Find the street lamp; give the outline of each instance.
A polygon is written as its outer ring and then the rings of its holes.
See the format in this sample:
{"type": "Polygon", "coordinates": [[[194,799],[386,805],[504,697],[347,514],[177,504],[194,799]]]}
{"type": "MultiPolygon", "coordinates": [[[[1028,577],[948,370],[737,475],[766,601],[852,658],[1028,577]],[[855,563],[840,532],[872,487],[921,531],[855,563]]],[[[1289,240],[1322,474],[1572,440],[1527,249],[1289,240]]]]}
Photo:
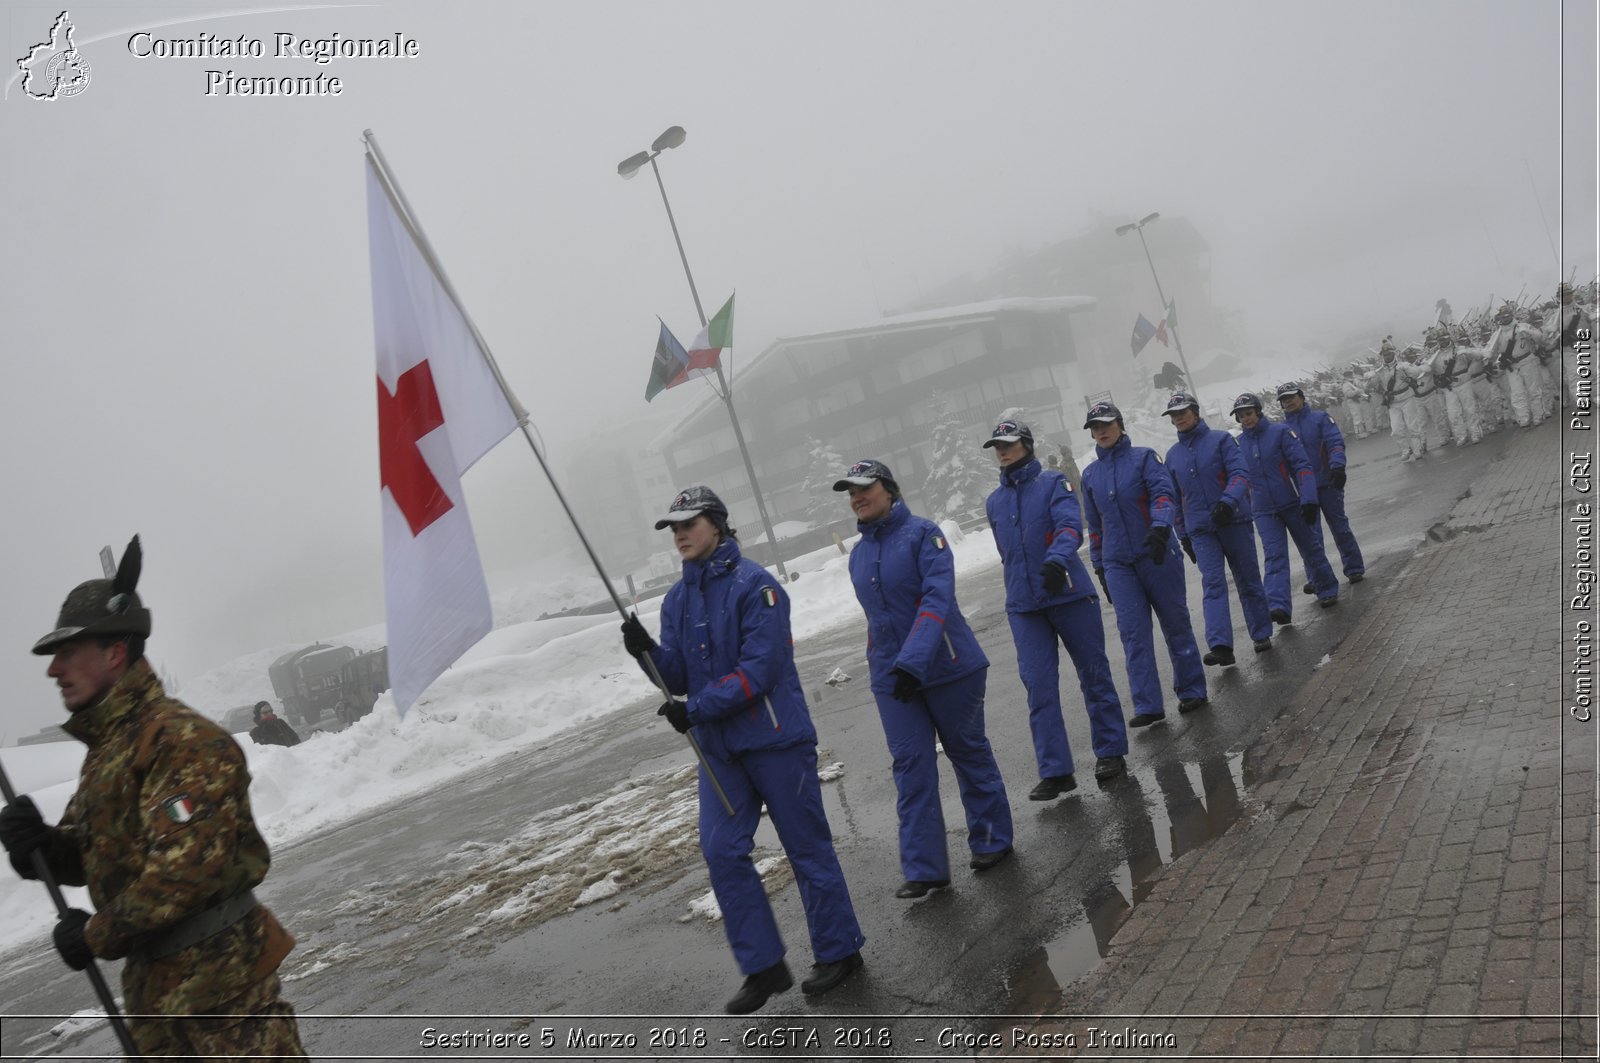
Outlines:
{"type": "MultiPolygon", "coordinates": [[[[1142,231],[1144,226],[1160,217],[1159,212],[1152,212],[1138,221],[1118,226],[1114,232],[1120,236],[1132,231],[1138,234],[1152,273],[1165,317],[1167,313],[1168,305],[1142,231]]],[[[1189,369],[1183,350],[1176,322],[1172,321],[1173,338],[1188,382],[1190,391],[1198,401],[1200,396],[1193,376],[1189,369]]]]}
{"type": "MultiPolygon", "coordinates": [[[[655,158],[664,151],[681,145],[686,139],[685,129],[675,125],[662,132],[653,142],[649,151],[642,151],[623,160],[617,167],[618,176],[629,180],[648,162],[655,176],[693,299],[701,327],[706,327],[707,321],[655,158]]],[[[731,390],[724,375],[719,356],[715,365],[719,396],[726,405],[732,426],[748,475],[753,495],[781,581],[788,582],[790,578],[778,553],[777,539],[761,493],[753,465],[731,397],[731,390]]]]}

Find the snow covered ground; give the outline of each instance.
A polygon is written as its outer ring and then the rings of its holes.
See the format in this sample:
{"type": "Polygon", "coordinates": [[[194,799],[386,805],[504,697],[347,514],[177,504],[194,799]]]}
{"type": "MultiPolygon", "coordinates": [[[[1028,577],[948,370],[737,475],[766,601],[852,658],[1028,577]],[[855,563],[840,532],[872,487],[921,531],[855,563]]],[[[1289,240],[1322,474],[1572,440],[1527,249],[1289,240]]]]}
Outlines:
{"type": "MultiPolygon", "coordinates": [[[[315,732],[295,748],[242,743],[252,775],[251,799],[258,826],[273,847],[325,831],[370,810],[423,792],[501,756],[538,744],[556,732],[616,711],[649,695],[649,683],[623,651],[615,614],[531,620],[548,606],[548,598],[531,587],[496,596],[497,627],[432,686],[402,720],[386,694],[372,713],[340,732],[315,732]]],[[[583,905],[601,899],[615,879],[570,873],[550,879],[552,824],[536,824],[505,847],[517,850],[516,875],[491,899],[449,895],[432,898],[429,916],[473,913],[472,920],[520,917],[531,908],[583,905]]],[[[797,641],[860,617],[843,555],[830,546],[787,564],[801,578],[790,586],[793,632],[797,641]]],[[[84,747],[70,742],[4,749],[0,756],[19,793],[30,793],[51,822],[60,815],[73,790],[84,747]]],[[[179,698],[218,718],[230,707],[268,697],[266,665],[290,647],[276,647],[242,657],[184,684],[179,698]]],[[[0,952],[10,951],[46,932],[55,915],[41,886],[18,879],[8,868],[0,872],[0,952]]],[[[958,574],[999,564],[992,537],[987,531],[966,534],[947,523],[958,574]]],[[[328,639],[363,650],[383,644],[380,625],[328,639]]],[[[661,598],[641,603],[641,619],[656,632],[661,598]]],[[[69,904],[90,907],[83,889],[68,889],[69,904]]],[[[656,811],[673,821],[693,812],[662,807],[656,811]]],[[[496,853],[477,854],[503,867],[496,853]]]]}

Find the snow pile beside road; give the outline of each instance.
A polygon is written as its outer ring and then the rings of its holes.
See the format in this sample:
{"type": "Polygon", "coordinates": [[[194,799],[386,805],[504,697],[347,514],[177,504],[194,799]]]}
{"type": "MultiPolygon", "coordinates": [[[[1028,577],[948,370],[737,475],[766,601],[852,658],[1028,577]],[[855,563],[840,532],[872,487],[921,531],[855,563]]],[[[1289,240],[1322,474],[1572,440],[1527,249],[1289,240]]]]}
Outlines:
{"type": "MultiPolygon", "coordinates": [[[[340,732],[314,732],[296,747],[258,746],[246,739],[242,743],[252,776],[251,801],[258,825],[273,848],[329,829],[388,803],[426,793],[453,777],[507,754],[534,746],[554,734],[651,697],[653,688],[622,648],[615,614],[519,621],[495,629],[434,684],[402,720],[387,693],[380,698],[373,712],[340,732]]],[[[788,567],[801,577],[790,585],[793,636],[799,641],[860,618],[844,555],[831,546],[794,560],[788,567]]],[[[32,793],[48,821],[55,822],[72,792],[84,749],[76,741],[4,750],[4,762],[21,792],[32,793]]],[[[291,646],[249,654],[188,682],[178,696],[206,713],[217,713],[264,697],[267,664],[291,646]]],[[[0,874],[0,951],[47,932],[55,916],[41,886],[0,874]]],[[[952,522],[943,526],[960,574],[999,565],[992,538],[987,531],[965,535],[952,522]]],[[[381,645],[382,629],[368,627],[327,641],[363,649],[381,645]]],[[[659,631],[660,598],[641,603],[640,615],[651,632],[659,631]]],[[[597,881],[585,880],[561,904],[567,906],[597,881]]],[[[82,891],[69,891],[72,904],[89,907],[82,891]]]]}

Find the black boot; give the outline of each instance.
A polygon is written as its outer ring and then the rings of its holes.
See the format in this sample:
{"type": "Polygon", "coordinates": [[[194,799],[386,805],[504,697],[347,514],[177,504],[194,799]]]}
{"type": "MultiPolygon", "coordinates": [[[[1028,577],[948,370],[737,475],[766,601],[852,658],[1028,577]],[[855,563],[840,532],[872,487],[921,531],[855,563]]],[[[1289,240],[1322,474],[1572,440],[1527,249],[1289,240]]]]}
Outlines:
{"type": "Polygon", "coordinates": [[[1207,705],[1209,700],[1206,696],[1186,698],[1180,700],[1178,707],[1180,713],[1189,713],[1197,710],[1207,705]]]}
{"type": "Polygon", "coordinates": [[[1230,646],[1214,646],[1203,656],[1203,663],[1207,665],[1213,665],[1230,666],[1236,663],[1234,653],[1230,646]]]}
{"type": "Polygon", "coordinates": [[[801,987],[803,993],[809,996],[821,995],[835,988],[842,983],[852,974],[864,966],[864,962],[858,950],[832,963],[818,963],[813,965],[811,976],[803,981],[801,987]]]}
{"type": "Polygon", "coordinates": [[[895,892],[896,897],[902,899],[917,899],[925,896],[932,891],[949,887],[949,879],[940,880],[906,880],[895,892]]]}
{"type": "Polygon", "coordinates": [[[1271,610],[1270,617],[1273,622],[1283,626],[1292,623],[1291,614],[1285,609],[1278,608],[1271,610]]]}
{"type": "Polygon", "coordinates": [[[1042,778],[1028,795],[1030,800],[1039,801],[1053,800],[1061,794],[1076,789],[1075,775],[1069,775],[1042,778]]]}
{"type": "Polygon", "coordinates": [[[749,1014],[763,1006],[770,996],[793,987],[792,975],[785,961],[780,959],[778,963],[762,971],[757,972],[746,977],[739,991],[724,1007],[727,1014],[749,1014]]]}

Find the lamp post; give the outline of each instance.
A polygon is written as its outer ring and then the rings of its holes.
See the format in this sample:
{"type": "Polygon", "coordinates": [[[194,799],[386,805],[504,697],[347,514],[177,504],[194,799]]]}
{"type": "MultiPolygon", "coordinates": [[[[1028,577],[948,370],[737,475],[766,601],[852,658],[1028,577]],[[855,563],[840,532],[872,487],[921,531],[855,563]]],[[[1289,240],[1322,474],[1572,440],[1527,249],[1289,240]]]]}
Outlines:
{"type": "MultiPolygon", "coordinates": [[[[687,137],[682,126],[671,126],[652,142],[650,150],[637,153],[618,164],[617,173],[624,179],[631,179],[644,164],[649,164],[657,182],[675,242],[689,285],[701,327],[706,327],[707,321],[655,158],[666,150],[681,145],[687,137]]],[[[776,535],[765,504],[731,396],[731,389],[724,374],[720,357],[716,360],[717,394],[724,401],[748,476],[754,498],[781,582],[789,582],[789,577],[778,551],[776,535]]]]}
{"type": "MultiPolygon", "coordinates": [[[[1160,217],[1159,212],[1152,212],[1138,221],[1118,226],[1115,231],[1119,237],[1131,231],[1137,232],[1151,270],[1165,316],[1168,310],[1168,304],[1142,232],[1144,226],[1160,217]]],[[[1173,338],[1187,379],[1190,391],[1197,400],[1200,398],[1195,380],[1189,369],[1183,350],[1178,328],[1174,320],[1172,324],[1173,338]]]]}

